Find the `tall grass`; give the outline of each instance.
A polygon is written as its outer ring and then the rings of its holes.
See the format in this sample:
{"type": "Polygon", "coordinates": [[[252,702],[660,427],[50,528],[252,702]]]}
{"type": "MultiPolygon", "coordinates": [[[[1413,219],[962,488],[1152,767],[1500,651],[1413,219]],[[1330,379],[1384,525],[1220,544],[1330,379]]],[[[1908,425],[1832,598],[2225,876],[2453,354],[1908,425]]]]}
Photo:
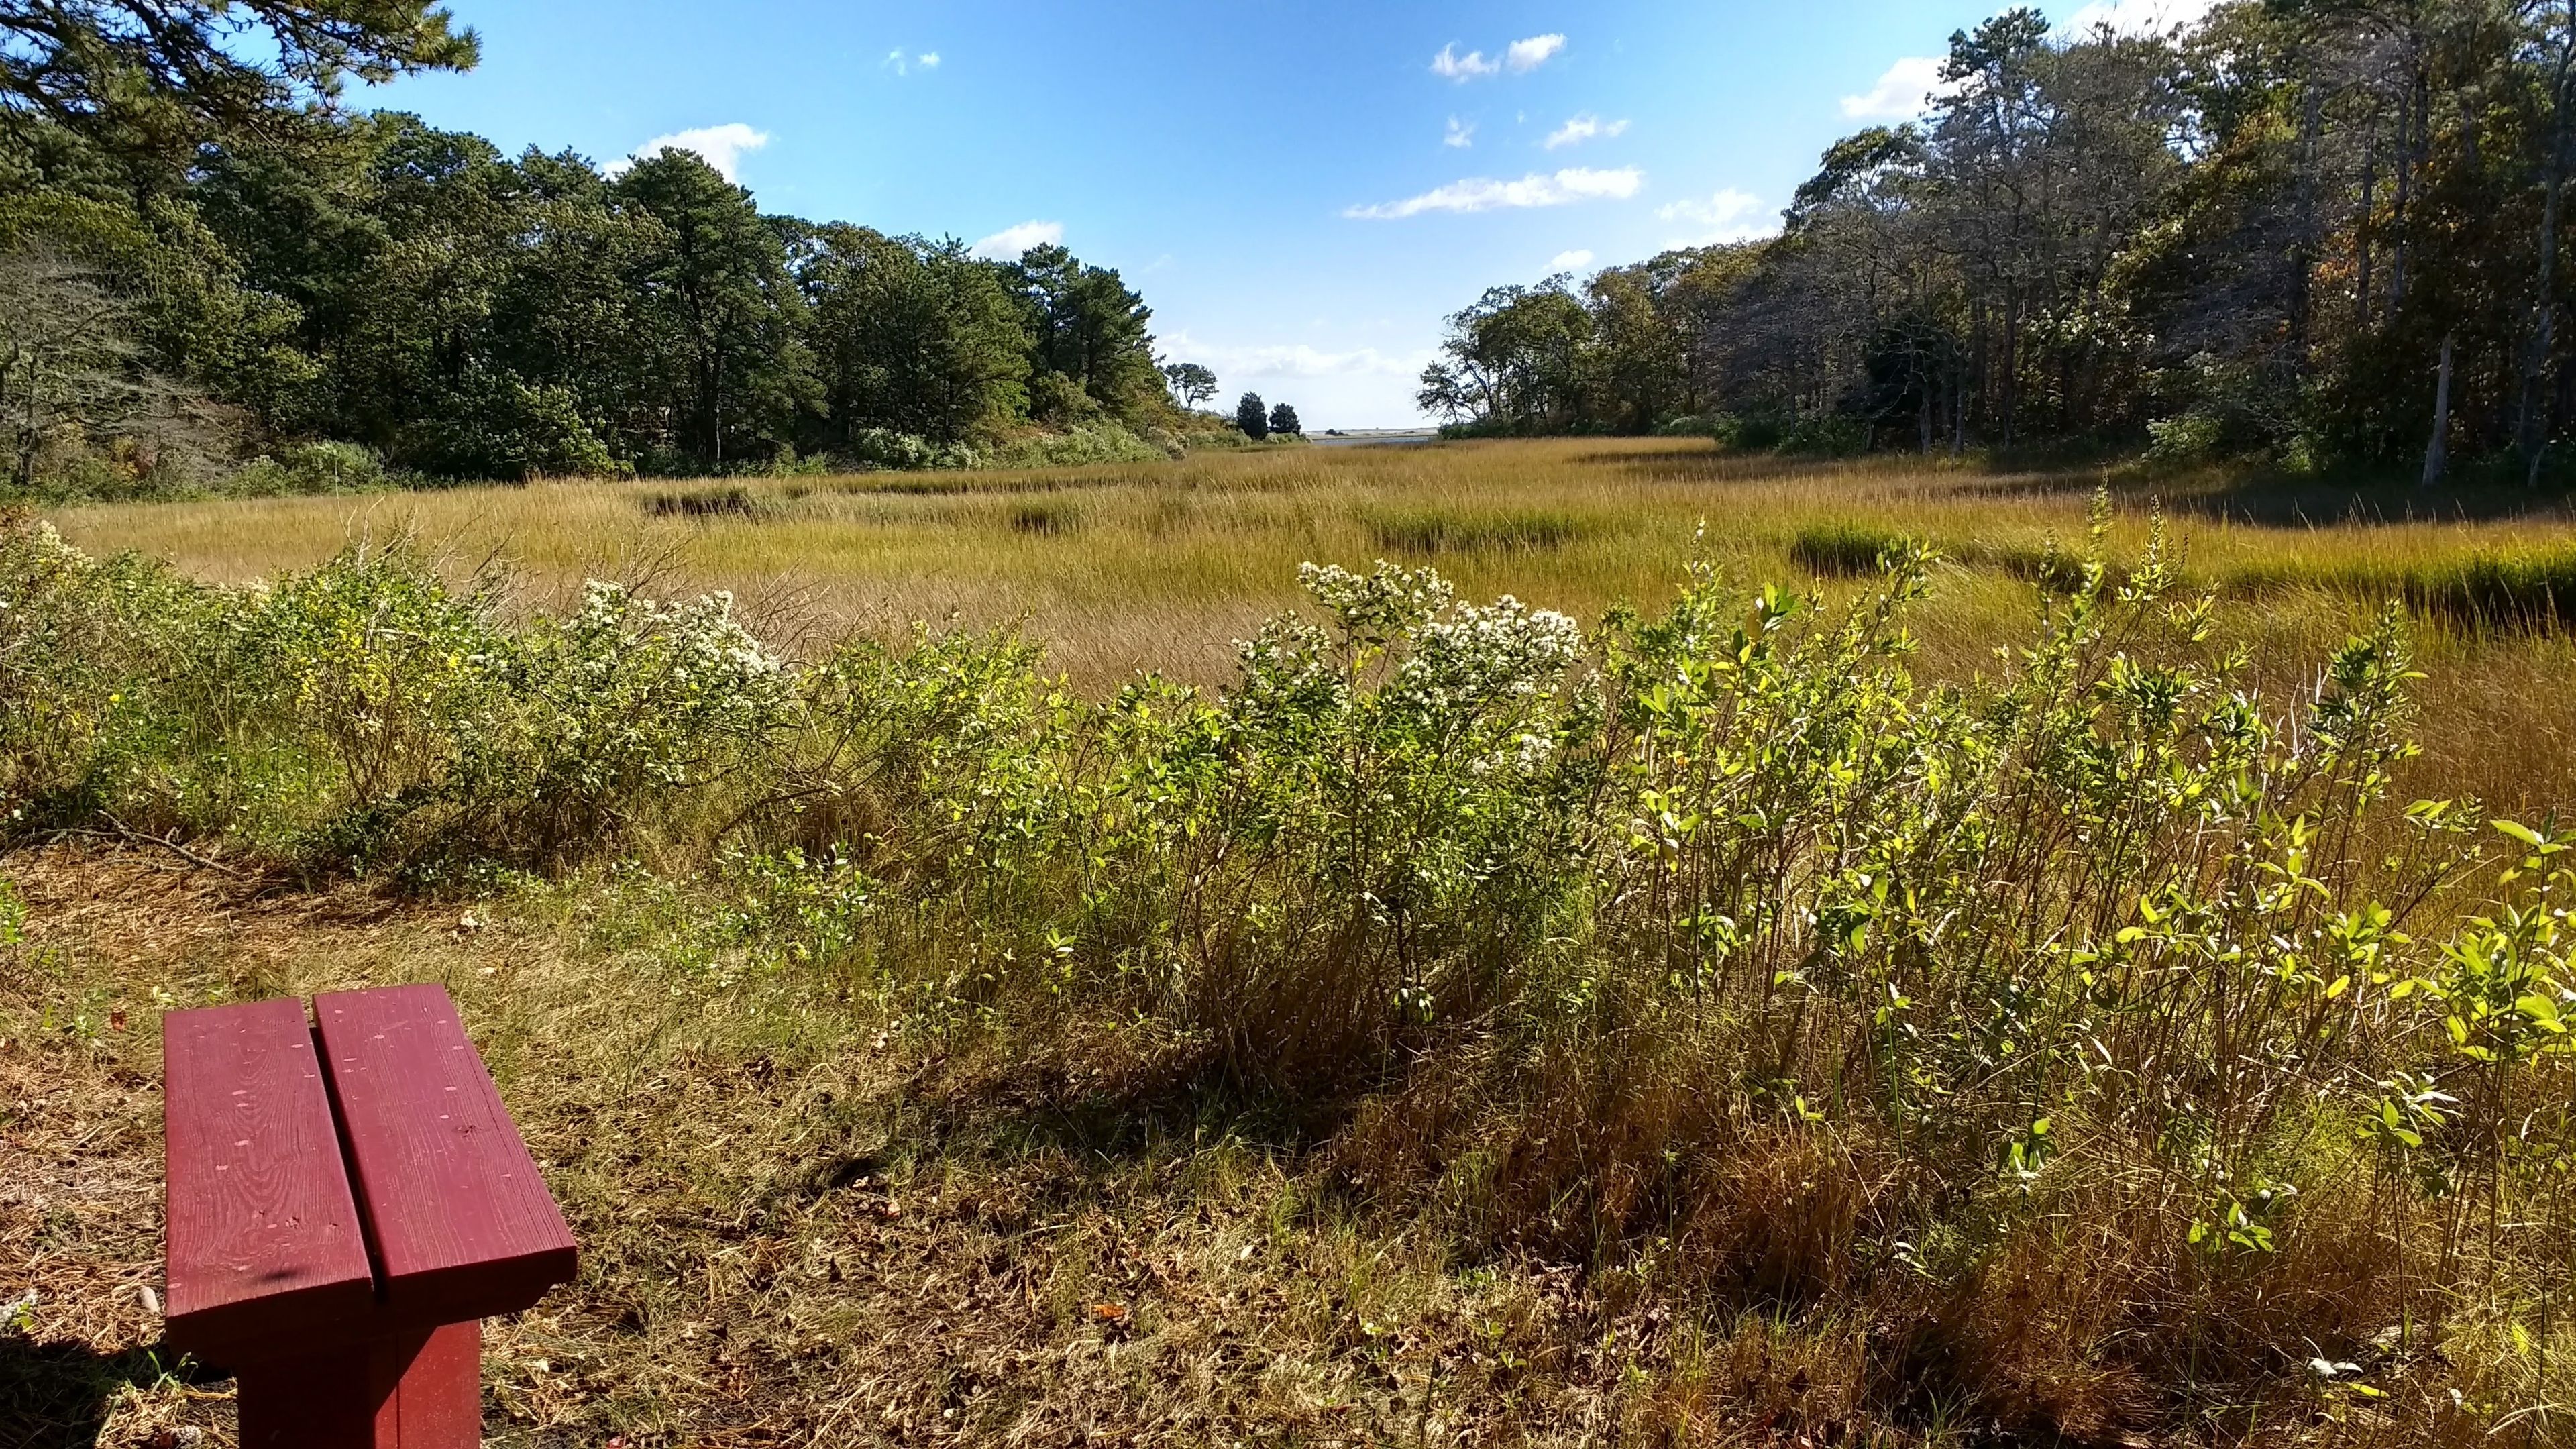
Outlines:
{"type": "MultiPolygon", "coordinates": [[[[404,495],[76,508],[48,514],[76,544],[102,555],[132,547],[207,581],[241,583],[313,569],[351,545],[412,536],[460,586],[494,560],[510,570],[514,599],[571,612],[588,578],[613,579],[661,596],[731,591],[768,635],[829,638],[859,630],[896,643],[916,618],[1026,632],[1085,695],[1106,698],[1143,670],[1209,687],[1232,677],[1232,642],[1298,601],[1294,570],[1307,559],[1363,570],[1377,557],[1437,566],[1471,597],[1509,593],[1587,618],[1663,596],[1691,559],[1704,557],[1739,580],[1815,580],[1836,594],[1864,584],[1888,542],[1921,539],[1942,553],[1942,587],[1911,616],[1927,678],[1973,674],[2055,581],[2042,576],[2081,542],[2101,471],[1998,473],[1894,457],[1815,463],[1724,455],[1700,440],[1575,439],[1376,449],[1294,449],[1011,473],[890,474],[710,482],[569,483],[404,495]]],[[[2134,477],[2112,473],[2123,511],[2106,546],[2117,568],[2134,563],[2161,497],[2179,576],[2257,605],[2222,613],[2217,627],[2249,650],[2261,685],[2282,694],[2311,684],[2310,666],[2394,597],[2414,600],[2419,656],[2444,682],[2421,702],[2434,751],[2399,767],[2414,794],[2480,796],[2535,816],[2576,796],[2576,746],[2554,683],[2576,660],[2564,630],[2533,626],[2534,581],[2472,588],[2456,580],[2478,560],[2546,559],[2576,540],[2565,508],[2534,499],[2396,494],[2375,513],[2253,489],[2223,475],[2134,477]]]]}
{"type": "MultiPolygon", "coordinates": [[[[399,550],[357,552],[252,589],[211,588],[132,559],[96,561],[24,517],[0,530],[0,784],[14,836],[89,829],[433,887],[623,855],[689,873],[814,987],[875,1001],[917,1041],[1031,1040],[1108,1022],[1152,1040],[1215,1101],[1293,1126],[1354,1203],[1441,1224],[1467,1254],[1532,1254],[1614,1280],[1725,1336],[1768,1320],[1809,1379],[1788,1390],[1720,1342],[1698,1361],[1798,1432],[1959,1416],[2000,1434],[2106,1443],[2151,1431],[2362,1444],[2559,1438],[2571,1392],[2570,1092],[2567,844],[2553,829],[2394,793],[2415,747],[2417,661],[2403,610],[2384,611],[2277,694],[2152,528],[2122,560],[2106,514],[1984,669],[1924,679],[1912,624],[1946,576],[1930,551],[1901,546],[1859,587],[1833,596],[1735,585],[1713,561],[1685,567],[1659,605],[1578,622],[1509,597],[1475,605],[1431,568],[1306,566],[1306,604],[1252,630],[1220,690],[1144,678],[1098,700],[1071,690],[1014,634],[924,630],[787,657],[760,644],[720,598],[665,606],[601,585],[566,613],[516,611],[399,550]]],[[[1671,1433],[1709,1428],[1677,1397],[1671,1433]]]]}
{"type": "Polygon", "coordinates": [[[2353,560],[2288,567],[2258,563],[2238,564],[2227,571],[2224,582],[2232,591],[2254,595],[2294,587],[2322,588],[2348,596],[2403,600],[2413,608],[2477,629],[2553,629],[2576,622],[2576,543],[2499,550],[2477,549],[2446,557],[2403,561],[2353,560]]]}

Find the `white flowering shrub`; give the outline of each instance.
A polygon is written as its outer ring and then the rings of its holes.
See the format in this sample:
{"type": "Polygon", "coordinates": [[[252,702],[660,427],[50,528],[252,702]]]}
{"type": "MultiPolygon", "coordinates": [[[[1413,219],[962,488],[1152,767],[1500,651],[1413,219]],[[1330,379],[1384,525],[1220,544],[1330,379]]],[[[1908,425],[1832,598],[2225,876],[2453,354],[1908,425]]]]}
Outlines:
{"type": "Polygon", "coordinates": [[[1301,580],[1330,623],[1276,618],[1240,647],[1240,679],[1212,705],[1162,705],[1157,729],[1138,698],[1125,702],[1132,728],[1151,741],[1120,796],[1146,823],[1126,844],[1172,893],[1154,904],[1169,917],[1174,959],[1147,976],[1165,986],[1164,1006],[1217,1042],[1241,1071],[1286,1083],[1374,1073],[1390,1046],[1483,1010],[1507,989],[1571,900],[1583,859],[1565,759],[1588,739],[1595,721],[1572,674],[1582,643],[1571,619],[1504,599],[1489,607],[1461,606],[1437,573],[1382,564],[1368,576],[1309,564],[1301,580]]]}
{"type": "Polygon", "coordinates": [[[674,825],[716,809],[715,797],[765,775],[798,703],[798,680],[735,619],[728,596],[664,605],[594,582],[574,615],[512,626],[489,591],[452,588],[410,548],[356,549],[308,574],[238,590],[204,589],[137,560],[89,561],[37,524],[0,528],[0,683],[14,704],[0,721],[0,768],[20,823],[104,811],[122,827],[236,835],[260,850],[311,865],[420,870],[481,859],[546,864],[609,849],[646,823],[674,825]]]}
{"type": "Polygon", "coordinates": [[[2224,1381],[2234,1403],[2282,1392],[2283,1344],[2354,1382],[2382,1329],[2462,1314],[2460,1423],[2494,1424],[2547,1397],[2513,1336],[2569,1286],[2576,1087],[2575,870],[2556,827],[2484,822],[2474,801],[2396,802],[2414,674],[2396,611],[2324,662],[2303,698],[2267,699],[2154,548],[2115,584],[2095,547],[2044,571],[2036,627],[1978,677],[1921,683],[1906,625],[1933,560],[1891,548],[1875,585],[1838,604],[1691,574],[1660,613],[1616,612],[1594,632],[1510,598],[1465,603],[1431,570],[1305,568],[1311,610],[1266,622],[1215,693],[1146,678],[1101,704],[1071,694],[1025,639],[929,632],[790,662],[764,648],[722,595],[668,605],[595,584],[570,615],[515,618],[399,549],[355,554],[265,588],[207,589],[135,560],[90,560],[23,515],[0,520],[0,842],[67,828],[205,835],[304,869],[392,869],[431,883],[487,863],[547,868],[626,849],[709,865],[720,891],[654,887],[707,938],[719,989],[749,962],[800,973],[923,1031],[1025,1030],[1065,1013],[1118,1023],[1284,1115],[1329,1123],[1337,1179],[1454,1221],[1466,1241],[1590,1262],[1628,1251],[1640,1286],[1911,1326],[1871,1351],[1889,1371],[1979,1362],[1943,1391],[2034,1442],[2067,1425],[2066,1383],[2224,1381]],[[2056,1346],[1944,1338],[1971,1319],[2056,1346]]]}

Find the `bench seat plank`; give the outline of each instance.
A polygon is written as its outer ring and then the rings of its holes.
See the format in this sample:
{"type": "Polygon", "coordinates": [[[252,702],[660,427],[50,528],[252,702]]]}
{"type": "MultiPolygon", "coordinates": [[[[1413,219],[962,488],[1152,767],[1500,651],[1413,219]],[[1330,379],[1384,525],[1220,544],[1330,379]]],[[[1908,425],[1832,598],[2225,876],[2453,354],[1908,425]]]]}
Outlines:
{"type": "Polygon", "coordinates": [[[550,1286],[573,1278],[577,1251],[563,1219],[444,990],[433,984],[319,995],[314,1005],[326,1066],[341,1114],[352,1175],[371,1229],[387,1312],[403,1322],[451,1322],[515,1312],[533,1305],[550,1286]]]}
{"type": "Polygon", "coordinates": [[[167,1332],[172,1345],[207,1358],[237,1358],[363,1322],[373,1307],[373,1287],[366,1247],[303,1004],[287,999],[170,1012],[163,1016],[167,1195],[167,1332]]]}

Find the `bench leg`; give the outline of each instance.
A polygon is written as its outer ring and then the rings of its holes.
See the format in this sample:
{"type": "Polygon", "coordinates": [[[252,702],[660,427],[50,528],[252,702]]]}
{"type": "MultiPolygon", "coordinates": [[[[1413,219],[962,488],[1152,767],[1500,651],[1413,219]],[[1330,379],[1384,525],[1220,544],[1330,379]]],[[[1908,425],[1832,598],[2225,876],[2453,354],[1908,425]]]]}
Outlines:
{"type": "Polygon", "coordinates": [[[343,1349],[309,1358],[243,1367],[236,1376],[242,1449],[477,1449],[480,1444],[480,1322],[466,1322],[343,1349]]]}

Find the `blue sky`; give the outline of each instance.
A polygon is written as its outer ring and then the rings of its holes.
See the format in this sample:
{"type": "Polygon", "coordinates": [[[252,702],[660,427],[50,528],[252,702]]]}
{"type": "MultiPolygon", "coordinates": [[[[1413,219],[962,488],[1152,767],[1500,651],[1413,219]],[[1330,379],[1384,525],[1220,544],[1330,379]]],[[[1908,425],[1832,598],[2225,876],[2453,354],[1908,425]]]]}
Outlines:
{"type": "MultiPolygon", "coordinates": [[[[1637,259],[1668,246],[1760,234],[1832,138],[1916,109],[1949,33],[2001,7],[1948,0],[1857,0],[1828,4],[1637,0],[1487,4],[1074,4],[1005,0],[896,4],[760,0],[450,0],[484,42],[476,72],[406,79],[358,98],[487,135],[507,150],[572,147],[605,165],[659,138],[682,137],[752,189],[765,209],[1008,247],[1029,237],[1061,240],[1087,261],[1117,267],[1149,300],[1166,360],[1205,362],[1231,398],[1247,388],[1298,406],[1309,428],[1410,425],[1414,379],[1438,342],[1441,318],[1490,285],[1637,259]]],[[[2051,18],[2136,22],[2198,12],[2206,0],[2102,0],[2051,18]]]]}

